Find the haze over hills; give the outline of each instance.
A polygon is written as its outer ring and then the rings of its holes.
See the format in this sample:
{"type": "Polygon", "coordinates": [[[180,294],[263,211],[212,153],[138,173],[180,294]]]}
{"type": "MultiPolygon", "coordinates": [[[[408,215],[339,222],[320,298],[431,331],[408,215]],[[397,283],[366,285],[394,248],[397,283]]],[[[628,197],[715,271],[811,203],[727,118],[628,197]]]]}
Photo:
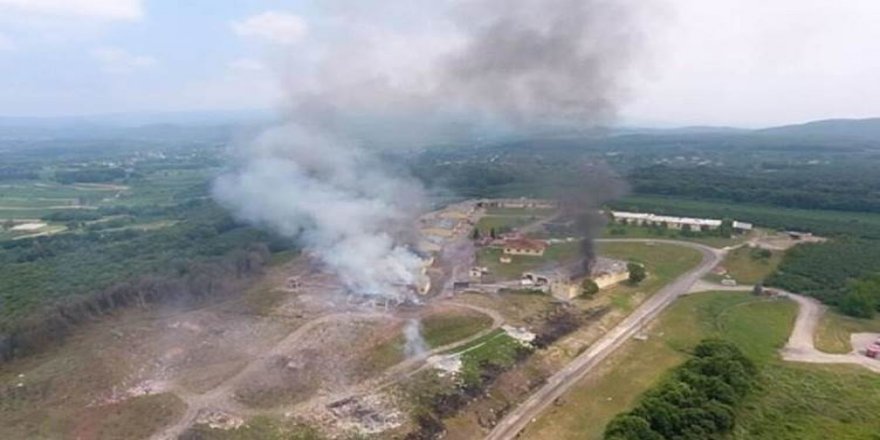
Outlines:
{"type": "Polygon", "coordinates": [[[833,119],[814,121],[801,124],[781,126],[757,130],[756,133],[780,136],[797,136],[817,138],[841,138],[876,141],[880,139],[880,118],[870,118],[866,119],[833,119]]]}
{"type": "MultiPolygon", "coordinates": [[[[278,114],[268,110],[242,111],[163,112],[61,117],[0,117],[0,142],[35,141],[106,139],[146,139],[191,140],[217,142],[246,138],[278,122],[278,114]]],[[[793,142],[809,144],[814,147],[880,147],[880,118],[863,119],[831,119],[757,129],[723,126],[688,126],[665,128],[633,126],[618,126],[607,129],[577,130],[561,130],[557,128],[550,132],[514,133],[503,130],[487,129],[488,135],[480,138],[479,144],[516,144],[521,141],[545,140],[554,144],[575,146],[587,140],[591,143],[604,138],[662,139],[666,142],[680,140],[689,144],[696,142],[735,144],[765,143],[772,146],[787,145],[793,142]]],[[[454,133],[461,131],[470,133],[469,127],[453,124],[446,128],[422,127],[435,140],[428,145],[458,145],[457,139],[472,143],[472,136],[466,141],[454,133]]],[[[414,128],[403,128],[401,135],[391,135],[384,129],[378,134],[365,130],[355,117],[352,132],[366,139],[378,138],[380,143],[408,145],[408,140],[417,138],[406,134],[414,128]]]]}

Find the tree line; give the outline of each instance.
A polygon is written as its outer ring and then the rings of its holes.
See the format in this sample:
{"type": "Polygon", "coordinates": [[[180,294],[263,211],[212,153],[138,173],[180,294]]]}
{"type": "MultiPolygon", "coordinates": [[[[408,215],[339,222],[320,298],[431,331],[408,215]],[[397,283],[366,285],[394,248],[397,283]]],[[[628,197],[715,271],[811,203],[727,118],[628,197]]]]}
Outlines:
{"type": "Polygon", "coordinates": [[[646,194],[682,196],[702,199],[731,201],[738,203],[763,204],[793,208],[869,212],[880,212],[880,177],[875,175],[851,173],[846,169],[810,166],[792,168],[774,169],[770,172],[739,167],[697,166],[678,167],[666,165],[654,165],[633,170],[628,176],[636,193],[646,194]]]}
{"type": "Polygon", "coordinates": [[[82,231],[35,238],[0,242],[0,357],[7,358],[28,352],[64,335],[76,324],[110,312],[122,306],[133,304],[144,305],[157,302],[198,300],[225,294],[229,288],[259,272],[272,253],[293,248],[291,241],[237,222],[210,200],[201,200],[170,208],[164,212],[177,222],[156,230],[82,231]]]}
{"type": "Polygon", "coordinates": [[[877,274],[880,273],[880,241],[849,238],[841,238],[823,243],[802,244],[787,251],[778,269],[765,281],[766,285],[814,297],[826,304],[836,307],[843,313],[858,317],[872,317],[880,308],[880,285],[877,274]]]}
{"type": "Polygon", "coordinates": [[[705,339],[694,348],[694,357],[673,371],[672,376],[644,395],[636,407],[631,411],[617,415],[606,427],[604,438],[608,440],[662,440],[666,439],[699,440],[722,438],[734,428],[736,411],[749,391],[754,388],[757,374],[757,367],[732,343],[718,339],[705,339]]]}

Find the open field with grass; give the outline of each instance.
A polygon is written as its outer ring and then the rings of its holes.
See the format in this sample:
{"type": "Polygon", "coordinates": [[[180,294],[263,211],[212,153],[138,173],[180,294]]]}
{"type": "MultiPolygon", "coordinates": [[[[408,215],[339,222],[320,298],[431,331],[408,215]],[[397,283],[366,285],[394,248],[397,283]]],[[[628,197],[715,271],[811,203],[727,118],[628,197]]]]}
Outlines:
{"type": "Polygon", "coordinates": [[[206,425],[195,426],[182,436],[182,440],[303,440],[322,440],[322,436],[312,428],[263,416],[250,419],[247,423],[236,429],[227,430],[219,429],[212,429],[206,425]]]}
{"type": "Polygon", "coordinates": [[[825,352],[842,354],[849,353],[853,350],[849,336],[854,333],[880,333],[880,316],[873,319],[862,319],[846,316],[829,309],[825,313],[822,317],[819,323],[814,340],[817,349],[825,352]]]}
{"type": "Polygon", "coordinates": [[[433,313],[421,319],[421,332],[428,346],[432,348],[443,346],[466,338],[488,328],[492,325],[492,318],[476,311],[463,310],[451,312],[433,313]]]}
{"type": "Polygon", "coordinates": [[[616,414],[630,409],[642,394],[663,378],[667,371],[687,359],[689,350],[702,338],[716,336],[731,340],[761,367],[760,385],[747,399],[737,418],[737,426],[732,437],[738,439],[787,439],[872,438],[880,427],[876,414],[880,409],[880,382],[874,374],[857,367],[796,364],[780,361],[776,352],[787,340],[796,312],[795,305],[787,300],[770,300],[743,293],[719,293],[694,294],[679,300],[647,331],[648,341],[630,341],[598,371],[587,378],[565,397],[561,405],[551,409],[526,431],[525,439],[557,438],[600,439],[606,423],[616,414]]]}
{"type": "Polygon", "coordinates": [[[538,217],[516,216],[490,216],[481,217],[476,226],[482,235],[487,236],[493,230],[498,234],[509,231],[532,222],[538,219],[538,217]]]}
{"type": "MultiPolygon", "coordinates": [[[[455,308],[441,310],[430,313],[421,320],[421,333],[429,348],[434,348],[453,343],[467,338],[488,328],[492,325],[492,318],[483,314],[472,310],[455,308]]],[[[363,369],[373,372],[380,372],[406,359],[405,350],[406,341],[401,327],[394,334],[387,337],[380,343],[371,349],[364,362],[363,369]]],[[[477,339],[484,342],[486,337],[477,339]]],[[[454,351],[462,351],[461,347],[454,351]]],[[[473,346],[476,341],[467,346],[473,346]]],[[[492,336],[498,333],[493,331],[492,336]]]]}
{"type": "Polygon", "coordinates": [[[576,258],[580,252],[579,243],[575,242],[550,245],[542,256],[533,256],[511,255],[511,263],[502,263],[498,260],[503,255],[503,250],[499,248],[487,247],[479,249],[477,253],[477,264],[488,268],[491,274],[500,279],[519,279],[524,271],[539,269],[551,263],[561,263],[576,258]]]}
{"type": "Polygon", "coordinates": [[[609,224],[602,232],[601,238],[628,238],[651,239],[669,239],[693,242],[698,243],[717,248],[722,248],[739,244],[746,240],[746,236],[736,236],[732,238],[709,236],[695,233],[688,235],[680,231],[668,229],[659,229],[647,227],[631,225],[609,224]]]}
{"type": "Polygon", "coordinates": [[[776,270],[782,260],[784,253],[780,251],[763,251],[769,253],[769,257],[765,257],[766,254],[759,256],[759,250],[747,247],[742,247],[729,252],[722,264],[727,271],[730,277],[734,279],[740,284],[753,285],[761,282],[776,270]]]}
{"type": "Polygon", "coordinates": [[[641,243],[599,243],[597,248],[599,255],[622,260],[635,262],[644,265],[647,271],[647,278],[638,285],[631,285],[627,282],[623,282],[602,292],[610,296],[612,305],[627,311],[637,306],[632,301],[633,295],[642,294],[642,300],[654,293],[680,275],[698,264],[701,258],[700,253],[696,250],[680,246],[658,243],[653,244],[641,243]]]}
{"type": "Polygon", "coordinates": [[[746,352],[751,356],[766,358],[773,355],[773,350],[784,342],[796,312],[793,304],[786,301],[766,303],[745,294],[707,293],[683,298],[669,308],[647,332],[649,338],[645,341],[630,341],[594,373],[587,377],[564,397],[561,405],[553,407],[525,431],[524,439],[601,439],[605,424],[617,414],[631,408],[642,394],[664,377],[667,371],[688,359],[687,351],[705,337],[712,335],[722,335],[737,342],[758,339],[746,352]],[[742,331],[746,334],[733,334],[742,331]]]}

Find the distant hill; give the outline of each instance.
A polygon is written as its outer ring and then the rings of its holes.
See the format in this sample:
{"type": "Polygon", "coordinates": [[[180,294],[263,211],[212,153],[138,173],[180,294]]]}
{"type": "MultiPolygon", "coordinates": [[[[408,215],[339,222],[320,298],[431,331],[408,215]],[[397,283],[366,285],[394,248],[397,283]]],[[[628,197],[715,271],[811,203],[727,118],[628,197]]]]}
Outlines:
{"type": "Polygon", "coordinates": [[[880,143],[880,118],[872,118],[868,119],[836,119],[816,121],[800,124],[768,128],[754,131],[756,134],[805,138],[811,138],[819,140],[826,139],[842,139],[864,141],[870,141],[880,143]]]}

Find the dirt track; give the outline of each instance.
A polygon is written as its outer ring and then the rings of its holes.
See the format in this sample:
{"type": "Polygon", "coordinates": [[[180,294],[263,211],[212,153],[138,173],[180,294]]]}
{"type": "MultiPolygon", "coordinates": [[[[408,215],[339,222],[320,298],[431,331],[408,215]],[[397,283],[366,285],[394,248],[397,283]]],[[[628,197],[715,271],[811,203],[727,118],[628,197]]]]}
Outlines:
{"type": "MultiPolygon", "coordinates": [[[[799,306],[799,312],[793,330],[785,347],[780,351],[784,360],[796,362],[831,364],[853,364],[860,365],[873,371],[880,373],[880,361],[869,358],[859,353],[857,339],[862,339],[859,334],[853,335],[854,351],[848,354],[831,354],[822,352],[815,348],[814,337],[819,321],[827,308],[815,299],[791,293],[784,293],[783,295],[797,302],[799,306]]],[[[870,334],[869,339],[873,339],[870,334]]]]}
{"type": "MultiPolygon", "coordinates": [[[[193,393],[178,389],[173,391],[188,405],[185,414],[175,423],[154,434],[151,438],[155,440],[175,439],[192,426],[202,411],[209,410],[219,411],[242,416],[256,415],[272,411],[253,410],[244,407],[233,398],[236,387],[253,375],[259,373],[272,358],[292,352],[302,342],[309,332],[324,324],[342,321],[391,319],[390,314],[375,312],[345,312],[326,315],[309,321],[296,329],[268,351],[256,357],[236,374],[204,393],[193,393]]],[[[446,305],[467,308],[488,315],[494,321],[490,327],[465,339],[433,349],[416,357],[409,358],[392,367],[376,378],[357,385],[342,393],[321,395],[296,405],[296,412],[325,405],[335,401],[376,392],[400,381],[425,367],[427,359],[431,356],[471,342],[500,327],[503,323],[503,318],[496,311],[467,304],[452,302],[442,302],[446,305]]]]}
{"type": "Polygon", "coordinates": [[[681,295],[686,294],[697,281],[704,276],[723,259],[724,251],[695,243],[669,240],[627,239],[608,239],[600,242],[649,242],[679,245],[699,250],[703,256],[701,263],[695,268],[679,277],[659,291],[635,310],[632,314],[597,341],[586,351],[575,359],[564,368],[549,378],[546,384],[513,410],[495,426],[486,438],[488,440],[506,440],[515,438],[525,427],[547,407],[630,338],[643,328],[681,295]]]}

